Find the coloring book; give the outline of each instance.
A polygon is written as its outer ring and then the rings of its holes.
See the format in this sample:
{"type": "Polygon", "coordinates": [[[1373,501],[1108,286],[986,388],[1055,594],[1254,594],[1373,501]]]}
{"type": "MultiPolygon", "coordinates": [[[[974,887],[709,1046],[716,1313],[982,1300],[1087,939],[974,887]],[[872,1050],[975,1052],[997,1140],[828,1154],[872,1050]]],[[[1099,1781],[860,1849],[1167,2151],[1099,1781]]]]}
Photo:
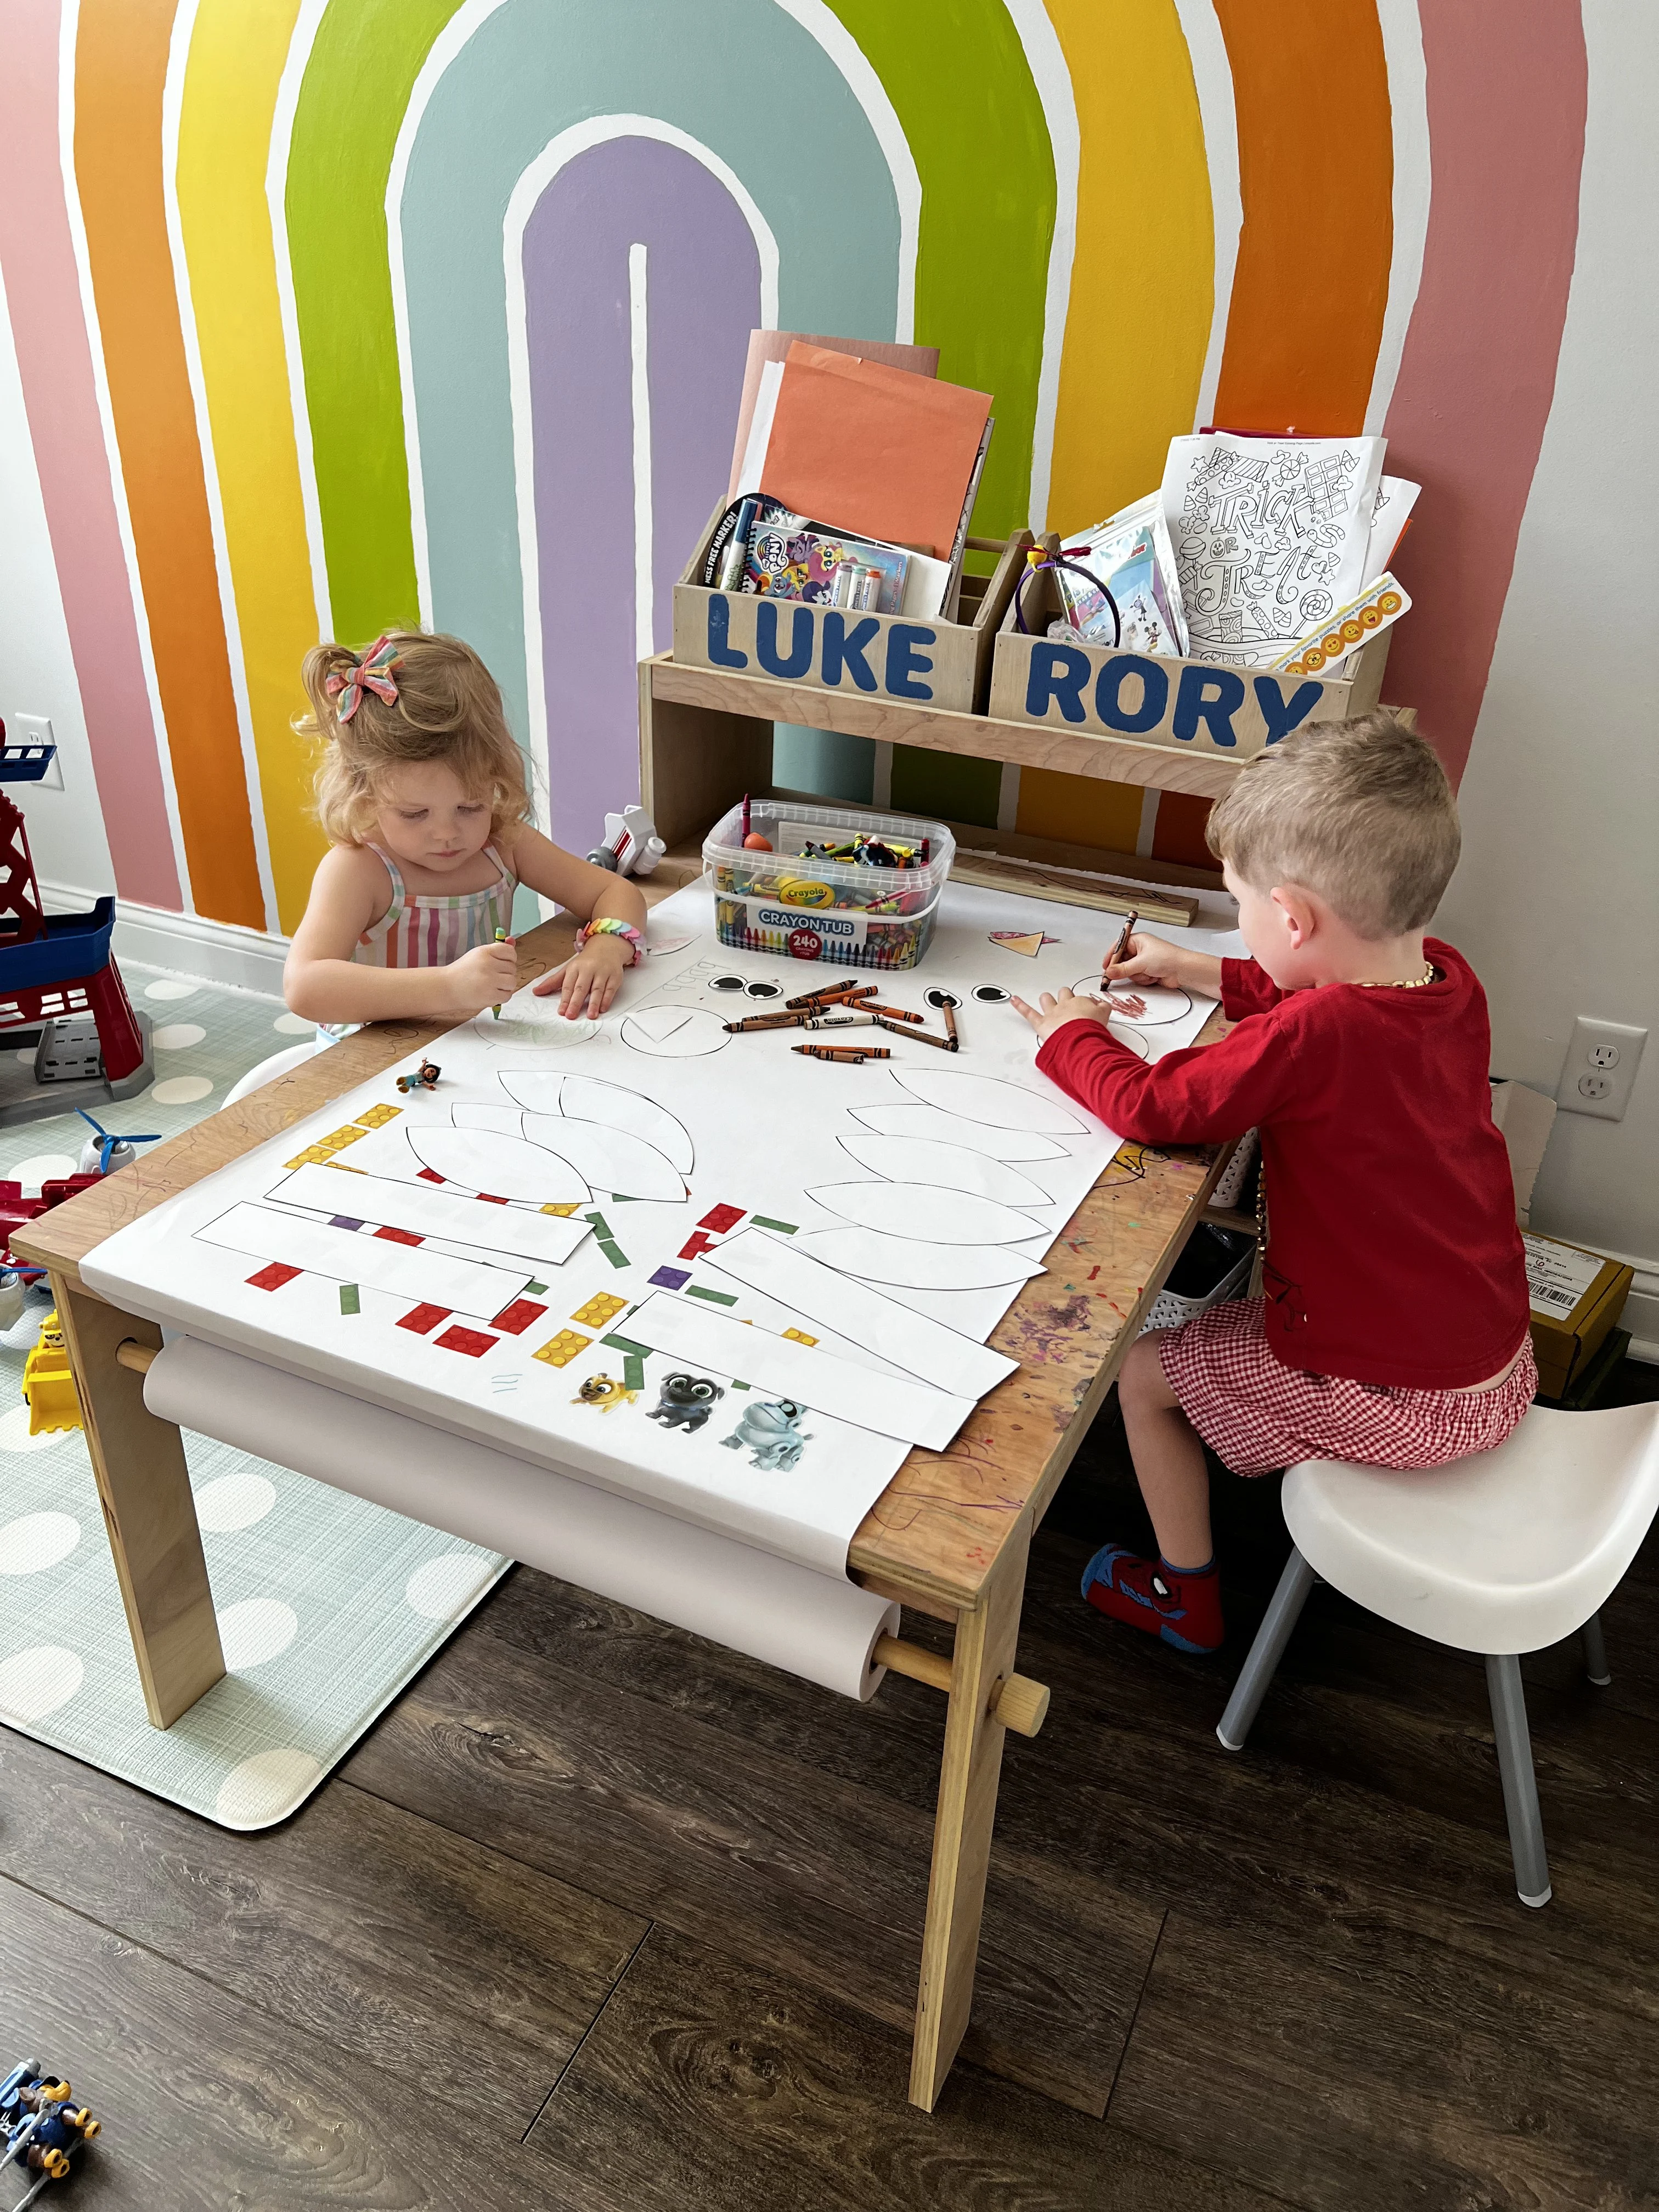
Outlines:
{"type": "Polygon", "coordinates": [[[1162,489],[1164,509],[1173,544],[1191,657],[1238,666],[1267,666],[1314,631],[1366,583],[1367,556],[1385,441],[1382,438],[1320,439],[1245,437],[1219,434],[1171,439],[1162,489]]]}
{"type": "MultiPolygon", "coordinates": [[[[916,970],[880,978],[882,999],[940,1030],[948,994],[962,1040],[956,1054],[885,1030],[841,1029],[833,1040],[878,1039],[890,1060],[824,1065],[793,1050],[810,1032],[734,1033],[727,1024],[843,977],[844,970],[724,949],[714,937],[712,892],[700,882],[652,910],[648,954],[602,1021],[562,1022],[553,1000],[520,991],[495,1021],[487,1012],[106,1239],[82,1265],[88,1283],[125,1309],[430,1425],[432,1449],[465,1484],[469,1439],[585,1480],[828,1574],[844,1574],[848,1541],[914,1443],[944,1450],[981,1397],[1017,1367],[985,1340],[1116,1150],[1117,1139],[1035,1070],[1031,1035],[1007,1001],[1097,977],[1109,930],[1091,914],[970,886],[946,884],[933,948],[916,970]],[[398,1088],[424,1059],[441,1070],[434,1090],[398,1088]]],[[[1113,1026],[1145,1058],[1193,1041],[1210,1002],[1153,991],[1140,1018],[1113,1026]]]]}

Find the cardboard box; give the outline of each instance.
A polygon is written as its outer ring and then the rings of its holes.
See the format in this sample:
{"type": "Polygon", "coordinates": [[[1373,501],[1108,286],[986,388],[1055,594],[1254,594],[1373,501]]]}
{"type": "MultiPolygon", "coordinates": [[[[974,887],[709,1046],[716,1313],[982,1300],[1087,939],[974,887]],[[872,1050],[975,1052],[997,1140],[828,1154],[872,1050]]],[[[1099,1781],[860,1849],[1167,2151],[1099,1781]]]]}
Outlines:
{"type": "Polygon", "coordinates": [[[1504,1137],[1510,1158],[1518,1224],[1524,1229],[1528,1226],[1530,1201],[1557,1109],[1556,1100],[1512,1080],[1494,1078],[1490,1085],[1492,1121],[1504,1137]]]}
{"type": "Polygon", "coordinates": [[[855,690],[892,703],[963,712],[982,712],[995,635],[1032,540],[1027,530],[1007,540],[995,574],[988,580],[964,574],[961,580],[960,621],[855,611],[800,601],[713,589],[698,583],[708,541],[725,507],[714,514],[673,592],[673,657],[676,662],[789,683],[804,690],[855,690]]]}
{"type": "Polygon", "coordinates": [[[1387,629],[1350,657],[1351,676],[1334,681],[1280,675],[1192,659],[1144,655],[1047,637],[1047,626],[1060,611],[1052,571],[1043,571],[1026,587],[1024,606],[1031,635],[1018,631],[1012,595],[994,643],[988,712],[994,718],[1039,724],[1239,759],[1251,758],[1304,722],[1343,719],[1367,712],[1377,703],[1392,632],[1387,629]]]}
{"type": "Polygon", "coordinates": [[[1528,1232],[1524,1234],[1531,1309],[1531,1333],[1540,1372],[1540,1396],[1553,1399],[1563,1397],[1585,1370],[1618,1322],[1633,1281],[1633,1268],[1590,1252],[1528,1232]]]}

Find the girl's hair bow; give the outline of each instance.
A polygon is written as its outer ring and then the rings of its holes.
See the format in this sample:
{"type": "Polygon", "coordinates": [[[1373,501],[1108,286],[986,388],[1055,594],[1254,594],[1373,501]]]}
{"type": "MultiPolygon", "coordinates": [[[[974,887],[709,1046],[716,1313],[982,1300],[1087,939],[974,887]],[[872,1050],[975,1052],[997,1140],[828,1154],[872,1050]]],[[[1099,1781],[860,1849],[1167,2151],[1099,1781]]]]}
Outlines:
{"type": "Polygon", "coordinates": [[[336,713],[342,725],[352,720],[367,690],[371,690],[386,704],[395,703],[399,694],[392,672],[400,664],[397,648],[383,633],[349,671],[331,672],[325,680],[325,693],[337,701],[336,713]]]}

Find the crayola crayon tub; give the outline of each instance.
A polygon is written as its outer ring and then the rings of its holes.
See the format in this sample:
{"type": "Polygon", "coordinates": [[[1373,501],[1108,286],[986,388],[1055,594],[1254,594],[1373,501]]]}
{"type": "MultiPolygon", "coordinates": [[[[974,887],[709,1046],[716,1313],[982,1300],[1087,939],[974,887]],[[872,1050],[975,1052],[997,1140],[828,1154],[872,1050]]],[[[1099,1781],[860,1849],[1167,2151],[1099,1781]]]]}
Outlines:
{"type": "Polygon", "coordinates": [[[729,948],[803,960],[890,970],[913,968],[923,958],[933,937],[939,893],[949,875],[955,849],[951,833],[939,822],[845,811],[776,799],[762,799],[733,809],[718,823],[703,844],[704,871],[714,881],[718,939],[729,948]],[[744,844],[745,828],[771,849],[744,844]]]}

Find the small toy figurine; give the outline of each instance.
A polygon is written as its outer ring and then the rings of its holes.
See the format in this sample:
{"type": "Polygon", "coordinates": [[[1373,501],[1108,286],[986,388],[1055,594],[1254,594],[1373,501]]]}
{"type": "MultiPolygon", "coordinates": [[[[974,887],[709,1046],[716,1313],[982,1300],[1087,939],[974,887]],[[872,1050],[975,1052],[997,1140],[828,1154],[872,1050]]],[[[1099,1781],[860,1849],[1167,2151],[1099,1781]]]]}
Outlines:
{"type": "Polygon", "coordinates": [[[397,1086],[400,1092],[407,1093],[420,1088],[434,1091],[442,1073],[435,1063],[426,1060],[413,1073],[397,1077],[397,1086]]]}
{"type": "Polygon", "coordinates": [[[577,1395],[569,1402],[595,1407],[604,1412],[609,1412],[619,1405],[634,1402],[640,1395],[640,1392],[603,1373],[598,1373],[586,1378],[580,1386],[577,1395]]]}
{"type": "Polygon", "coordinates": [[[805,1442],[812,1440],[800,1431],[808,1409],[793,1401],[754,1402],[744,1409],[737,1431],[721,1441],[726,1449],[751,1450],[751,1466],[769,1471],[792,1472],[799,1463],[805,1442]]]}
{"type": "Polygon", "coordinates": [[[85,2107],[70,2105],[70,2083],[48,2076],[32,2061],[17,2065],[0,2084],[0,2136],[6,2142],[0,2167],[15,2161],[37,2178],[16,2206],[15,2212],[33,2203],[48,2181],[66,2179],[83,2146],[100,2132],[100,2124],[85,2107]]]}
{"type": "Polygon", "coordinates": [[[659,1405],[649,1410],[647,1417],[661,1422],[665,1428],[683,1427],[688,1434],[697,1432],[707,1422],[715,1401],[724,1395],[724,1389],[708,1380],[681,1372],[670,1375],[661,1382],[659,1405]]]}

